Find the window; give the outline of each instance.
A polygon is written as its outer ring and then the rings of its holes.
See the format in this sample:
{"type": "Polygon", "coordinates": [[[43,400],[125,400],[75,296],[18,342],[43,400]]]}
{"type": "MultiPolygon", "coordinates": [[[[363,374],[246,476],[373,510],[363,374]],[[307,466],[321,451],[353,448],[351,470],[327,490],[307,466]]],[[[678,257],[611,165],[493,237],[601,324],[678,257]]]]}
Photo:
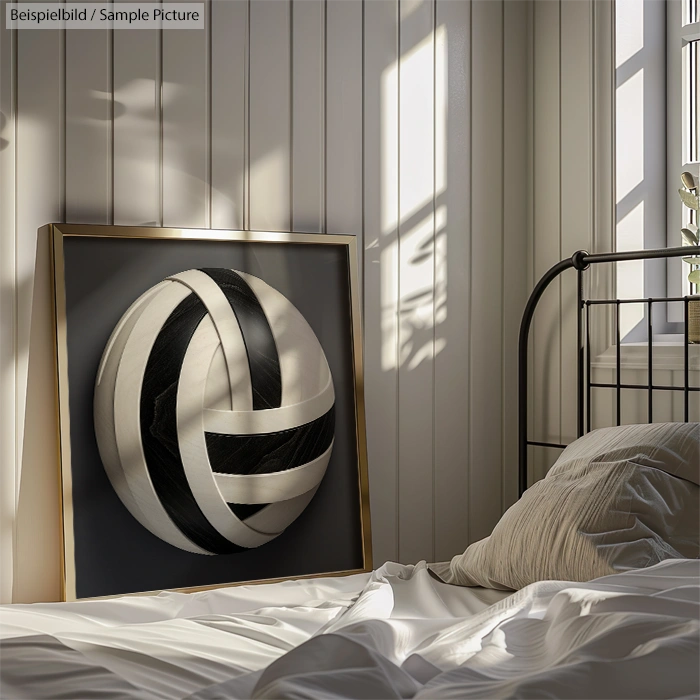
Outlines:
{"type": "Polygon", "coordinates": [[[678,45],[682,53],[682,148],[685,161],[684,166],[696,170],[700,159],[700,149],[698,143],[700,136],[700,121],[698,121],[698,110],[700,103],[698,72],[698,43],[700,39],[700,17],[698,17],[699,0],[684,0],[683,17],[678,45]]]}
{"type": "MultiPolygon", "coordinates": [[[[615,0],[615,137],[614,148],[615,170],[615,247],[618,251],[660,248],[665,246],[667,238],[667,204],[666,59],[666,5],[658,0],[615,0]]],[[[634,299],[665,296],[667,283],[666,263],[662,261],[628,261],[614,265],[614,292],[618,299],[634,299]]],[[[621,335],[625,342],[643,341],[647,331],[645,304],[627,304],[620,308],[621,335]]],[[[656,333],[669,333],[665,309],[660,305],[654,308],[654,328],[656,333]]]]}
{"type": "MultiPolygon", "coordinates": [[[[700,109],[700,0],[667,0],[667,233],[667,245],[672,246],[681,245],[680,228],[690,222],[698,223],[693,212],[679,203],[678,192],[680,185],[680,174],[684,171],[692,172],[697,179],[700,175],[700,121],[697,116],[700,109]]],[[[687,281],[688,267],[677,259],[668,265],[668,291],[670,295],[683,295],[700,291],[687,281]]],[[[669,309],[669,321],[681,321],[681,309],[669,309]]]]}

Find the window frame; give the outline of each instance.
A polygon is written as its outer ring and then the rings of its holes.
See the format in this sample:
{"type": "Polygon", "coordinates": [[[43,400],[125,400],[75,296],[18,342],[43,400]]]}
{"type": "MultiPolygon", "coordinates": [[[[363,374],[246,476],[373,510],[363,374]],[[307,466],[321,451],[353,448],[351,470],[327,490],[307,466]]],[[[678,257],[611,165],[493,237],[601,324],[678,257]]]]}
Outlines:
{"type": "MultiPolygon", "coordinates": [[[[638,175],[642,188],[643,218],[641,236],[637,235],[633,248],[661,248],[667,245],[668,171],[667,123],[667,10],[665,0],[628,0],[621,9],[619,0],[612,0],[613,24],[613,52],[612,75],[613,105],[612,126],[614,133],[612,148],[613,152],[614,192],[611,250],[627,250],[633,241],[624,241],[624,235],[635,231],[620,213],[636,203],[621,198],[619,169],[625,166],[634,149],[642,148],[642,172],[628,172],[627,195],[636,190],[628,190],[638,175]],[[624,122],[640,111],[624,114],[629,95],[622,100],[621,90],[630,79],[641,75],[641,121],[624,122]],[[637,22],[631,27],[618,26],[619,21],[637,22]],[[623,147],[617,139],[621,133],[625,139],[632,135],[623,147]],[[619,40],[625,42],[620,52],[619,40]]],[[[641,263],[642,289],[629,289],[621,275],[640,281],[624,262],[612,265],[610,272],[611,297],[662,297],[667,295],[667,262],[660,260],[641,263]]],[[[669,322],[666,310],[674,305],[656,304],[653,316],[654,335],[664,336],[683,332],[676,324],[669,322]]],[[[646,333],[646,323],[641,316],[633,326],[623,330],[621,342],[625,344],[640,342],[646,333]]]]}
{"type": "MultiPolygon", "coordinates": [[[[679,199],[680,175],[684,170],[693,173],[696,178],[700,178],[700,162],[690,160],[687,142],[690,128],[684,97],[684,82],[686,76],[683,64],[683,47],[691,42],[700,40],[700,21],[684,24],[684,13],[689,4],[694,2],[696,19],[700,8],[699,0],[666,0],[666,58],[667,144],[667,246],[681,246],[680,230],[687,220],[687,213],[679,199]]],[[[691,286],[686,277],[683,263],[679,258],[667,262],[667,295],[672,296],[683,296],[691,293],[691,286]]],[[[669,323],[683,323],[683,310],[677,305],[669,305],[668,317],[669,323]]]]}

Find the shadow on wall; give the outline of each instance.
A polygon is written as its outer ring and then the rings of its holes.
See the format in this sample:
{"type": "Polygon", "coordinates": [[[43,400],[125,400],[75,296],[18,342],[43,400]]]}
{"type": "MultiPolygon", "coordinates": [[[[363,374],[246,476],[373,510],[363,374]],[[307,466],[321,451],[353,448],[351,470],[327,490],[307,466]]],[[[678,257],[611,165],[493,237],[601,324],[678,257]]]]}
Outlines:
{"type": "MultiPolygon", "coordinates": [[[[69,103],[66,124],[75,150],[65,153],[67,165],[89,164],[88,174],[66,168],[64,211],[71,222],[111,222],[128,225],[164,225],[182,219],[187,226],[211,226],[213,202],[218,208],[214,218],[250,223],[249,187],[259,188],[275,199],[290,197],[290,159],[304,154],[292,154],[289,130],[266,139],[266,150],[246,166],[244,154],[249,144],[251,123],[238,139],[207,136],[206,104],[194,103],[189,85],[167,81],[162,86],[145,70],[144,75],[116,79],[113,93],[87,87],[81,95],[72,94],[81,111],[75,116],[69,103]],[[211,160],[219,158],[240,165],[227,180],[234,183],[230,192],[215,188],[210,179],[211,160]],[[96,172],[104,184],[106,208],[84,200],[79,184],[96,172]],[[100,145],[97,152],[82,153],[80,143],[100,145]]],[[[430,365],[449,341],[442,327],[448,316],[448,246],[447,119],[447,27],[440,25],[427,36],[420,33],[421,20],[408,3],[402,21],[401,60],[384,66],[381,75],[380,113],[364,127],[380,131],[381,226],[367,230],[364,246],[380,265],[379,295],[366,297],[365,304],[379,305],[378,323],[365,331],[373,337],[365,362],[396,376],[396,387],[413,385],[409,373],[427,372],[415,387],[428,389],[426,416],[434,413],[434,378],[430,365]],[[411,85],[413,89],[399,91],[399,84],[411,85]]],[[[47,249],[43,241],[37,251],[36,277],[22,276],[14,289],[2,291],[21,300],[19,308],[33,308],[30,344],[22,342],[30,333],[18,332],[17,363],[29,362],[25,440],[15,522],[16,535],[14,601],[58,600],[60,575],[59,482],[56,465],[55,412],[52,401],[47,401],[47,388],[53,384],[53,364],[48,353],[35,356],[33,348],[50,348],[51,341],[46,324],[51,309],[47,249]]],[[[20,109],[20,119],[36,119],[20,109]]],[[[0,128],[4,131],[8,122],[4,114],[0,128]]],[[[10,144],[3,134],[0,149],[10,144]]],[[[18,318],[20,328],[30,319],[18,318]]],[[[295,218],[303,219],[303,212],[294,212],[295,218]]],[[[31,249],[25,238],[18,243],[31,249]]],[[[358,222],[367,213],[358,211],[358,222]]]]}
{"type": "Polygon", "coordinates": [[[2,112],[0,112],[0,151],[5,150],[8,146],[10,142],[3,135],[7,125],[8,121],[6,115],[2,112]]]}
{"type": "Polygon", "coordinates": [[[61,560],[62,542],[60,506],[60,478],[57,435],[58,429],[55,397],[49,388],[55,386],[55,360],[51,318],[52,304],[51,276],[48,239],[38,241],[32,307],[32,322],[29,357],[22,461],[17,499],[12,603],[61,600],[61,560]]]}

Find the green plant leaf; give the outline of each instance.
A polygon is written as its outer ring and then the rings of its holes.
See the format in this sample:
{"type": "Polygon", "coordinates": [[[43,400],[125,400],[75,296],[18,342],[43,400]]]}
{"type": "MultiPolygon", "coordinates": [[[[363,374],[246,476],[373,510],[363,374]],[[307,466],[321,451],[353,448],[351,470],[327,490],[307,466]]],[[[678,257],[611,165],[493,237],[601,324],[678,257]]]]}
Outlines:
{"type": "Polygon", "coordinates": [[[688,245],[694,246],[698,245],[698,238],[696,234],[693,230],[688,227],[681,229],[681,233],[684,240],[688,245]]]}
{"type": "Polygon", "coordinates": [[[696,182],[694,177],[692,173],[686,171],[681,174],[681,180],[683,184],[687,189],[692,190],[696,188],[696,182]]]}
{"type": "Polygon", "coordinates": [[[692,194],[684,189],[679,189],[678,191],[681,199],[684,205],[691,209],[697,210],[700,208],[698,196],[692,194]]]}
{"type": "Polygon", "coordinates": [[[683,258],[683,261],[691,265],[700,265],[700,257],[685,257],[687,258],[683,258]]]}
{"type": "Polygon", "coordinates": [[[688,279],[691,283],[698,285],[700,285],[700,270],[695,270],[689,274],[688,279]]]}

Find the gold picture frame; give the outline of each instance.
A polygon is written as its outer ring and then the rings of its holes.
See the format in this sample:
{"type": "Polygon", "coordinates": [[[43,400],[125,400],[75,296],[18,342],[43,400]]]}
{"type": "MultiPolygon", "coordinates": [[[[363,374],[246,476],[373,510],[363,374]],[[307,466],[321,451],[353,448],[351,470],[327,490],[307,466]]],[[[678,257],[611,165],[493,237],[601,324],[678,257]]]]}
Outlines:
{"type": "MultiPolygon", "coordinates": [[[[40,242],[48,239],[52,276],[57,415],[61,493],[62,569],[62,599],[66,601],[171,590],[191,592],[225,586],[324,576],[341,576],[372,570],[371,532],[363,383],[362,347],[356,241],[355,236],[297,233],[70,224],[50,224],[39,230],[40,242]],[[310,507],[317,499],[330,498],[331,487],[318,491],[305,511],[277,539],[256,549],[261,551],[282,539],[301,521],[305,523],[292,533],[296,538],[314,531],[307,521],[329,512],[350,514],[344,526],[360,532],[338,532],[339,541],[353,542],[346,559],[355,565],[308,571],[322,554],[298,554],[310,558],[296,572],[286,549],[279,574],[222,580],[221,571],[209,563],[217,558],[179,551],[168,556],[168,566],[175,571],[180,560],[187,561],[187,576],[175,576],[174,584],[127,590],[137,578],[122,570],[129,554],[121,541],[124,531],[99,519],[117,511],[113,493],[101,492],[104,476],[89,471],[95,462],[87,424],[87,387],[95,370],[94,358],[105,338],[104,328],[92,330],[92,326],[112,326],[112,321],[94,313],[92,298],[101,297],[101,310],[110,305],[114,290],[134,285],[122,293],[133,301],[145,291],[143,280],[171,263],[176,269],[183,256],[191,256],[193,268],[210,266],[211,259],[222,260],[222,250],[233,260],[252,260],[246,273],[252,274],[262,265],[276,280],[284,267],[295,305],[301,299],[310,308],[312,295],[322,307],[328,300],[310,271],[316,264],[321,279],[346,276],[330,285],[331,297],[341,299],[346,289],[348,299],[339,305],[349,311],[349,319],[323,309],[313,312],[325,320],[320,325],[323,338],[348,335],[350,347],[337,352],[333,341],[334,360],[348,380],[340,385],[343,405],[350,406],[348,392],[352,391],[353,442],[355,473],[350,482],[350,458],[340,456],[336,473],[330,469],[336,454],[334,447],[325,479],[344,470],[343,483],[354,486],[332,491],[340,506],[331,509],[332,504],[310,507]],[[107,556],[122,557],[115,561],[111,577],[85,573],[91,566],[111,569],[105,562],[107,556]],[[196,584],[196,572],[211,566],[210,579],[196,584]],[[96,533],[106,533],[102,547],[96,533]],[[356,485],[358,501],[351,494],[356,485]],[[115,554],[104,553],[109,547],[115,554]]],[[[247,550],[240,554],[223,554],[223,570],[235,557],[248,562],[246,570],[270,572],[276,567],[264,563],[264,557],[247,550]]],[[[175,550],[171,544],[153,542],[154,536],[142,525],[127,521],[131,537],[142,528],[144,540],[133,543],[132,554],[145,544],[163,554],[161,544],[175,550]]],[[[124,313],[115,301],[107,316],[124,313]]],[[[144,581],[159,580],[157,573],[142,576],[144,581]]],[[[329,556],[332,561],[342,561],[342,551],[329,556]]],[[[300,545],[290,534],[288,547],[300,545]]],[[[344,434],[350,435],[350,426],[343,426],[344,434]]],[[[121,511],[117,520],[127,523],[121,511]]]]}

